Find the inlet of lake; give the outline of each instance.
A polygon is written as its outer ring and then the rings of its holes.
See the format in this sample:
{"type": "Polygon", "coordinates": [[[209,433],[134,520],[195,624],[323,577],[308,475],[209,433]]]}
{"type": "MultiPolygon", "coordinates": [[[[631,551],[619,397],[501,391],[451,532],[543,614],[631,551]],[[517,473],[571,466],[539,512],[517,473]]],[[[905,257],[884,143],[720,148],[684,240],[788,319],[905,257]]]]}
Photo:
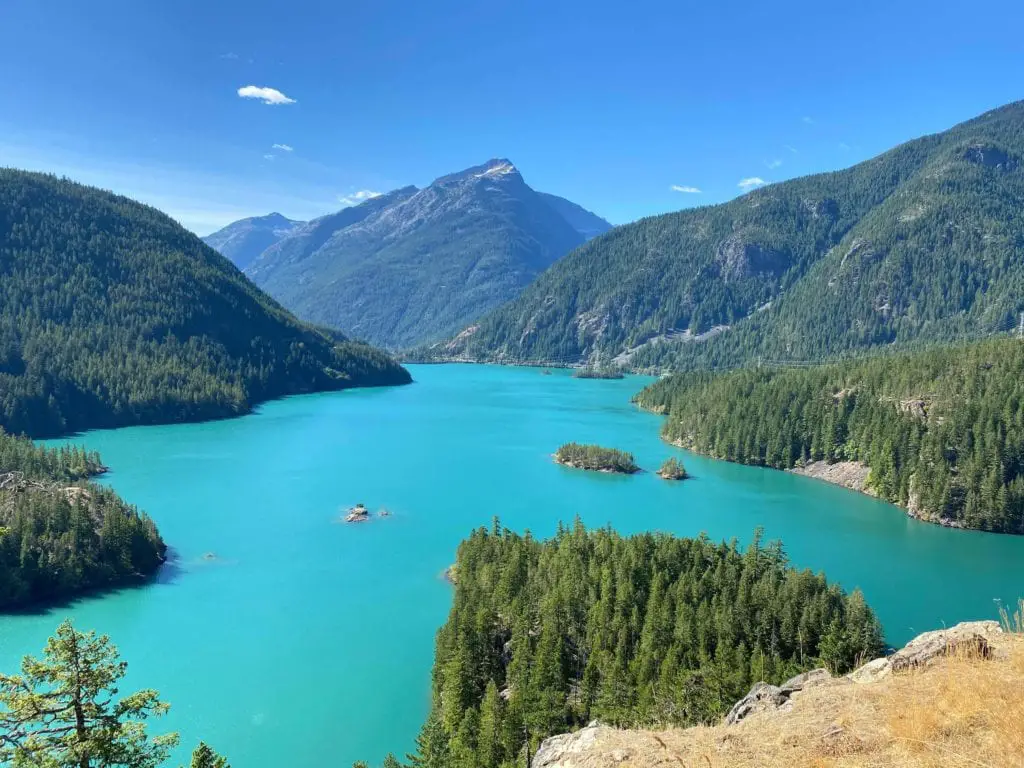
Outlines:
{"type": "Polygon", "coordinates": [[[658,531],[748,542],[759,525],[768,539],[781,539],[793,565],[822,571],[848,589],[861,587],[894,645],[918,633],[967,619],[996,618],[996,599],[1010,604],[1024,594],[1024,537],[958,531],[913,521],[899,509],[864,495],[787,473],[720,462],[676,450],[659,440],[660,417],[636,409],[629,398],[651,379],[579,380],[564,371],[468,365],[413,366],[414,385],[287,398],[263,405],[255,415],[219,422],[97,431],[69,439],[99,451],[112,470],[103,480],[154,518],[175,555],[156,583],[43,611],[0,618],[0,671],[14,672],[23,653],[39,653],[58,622],[70,614],[78,627],[108,633],[130,666],[123,690],[155,687],[172,706],[171,714],[150,724],[151,732],[180,731],[183,741],[173,766],[202,738],[229,757],[234,767],[347,766],[359,758],[378,765],[387,751],[409,752],[428,706],[434,634],[446,618],[452,589],[440,576],[466,533],[498,516],[506,527],[544,537],[578,515],[590,527],[610,525],[620,532],[658,531]],[[650,472],[628,477],[583,472],[554,465],[550,455],[567,440],[631,450],[640,466],[654,471],[669,454],[681,457],[694,479],[674,484],[650,472]],[[341,511],[358,502],[393,515],[357,525],[340,524],[341,511]]]}

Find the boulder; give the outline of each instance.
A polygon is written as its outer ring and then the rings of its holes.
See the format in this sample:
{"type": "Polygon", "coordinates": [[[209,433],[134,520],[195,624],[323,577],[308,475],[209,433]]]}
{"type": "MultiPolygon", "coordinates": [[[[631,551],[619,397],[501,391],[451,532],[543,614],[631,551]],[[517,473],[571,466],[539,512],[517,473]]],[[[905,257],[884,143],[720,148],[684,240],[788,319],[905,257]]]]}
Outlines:
{"type": "Polygon", "coordinates": [[[582,755],[588,751],[596,742],[600,733],[605,728],[595,721],[584,728],[575,732],[551,737],[542,742],[531,763],[531,768],[571,768],[575,763],[574,757],[582,755]]]}
{"type": "Polygon", "coordinates": [[[960,623],[950,628],[923,633],[911,641],[906,646],[890,656],[869,662],[848,676],[850,680],[859,683],[871,683],[892,674],[926,666],[936,659],[962,650],[986,659],[992,655],[992,638],[1003,631],[997,621],[977,621],[960,623]]]}
{"type": "Polygon", "coordinates": [[[788,704],[792,695],[799,691],[826,683],[833,678],[827,669],[818,668],[796,676],[777,686],[761,682],[754,685],[749,693],[732,707],[725,720],[725,725],[734,725],[756,712],[780,709],[788,704]]]}

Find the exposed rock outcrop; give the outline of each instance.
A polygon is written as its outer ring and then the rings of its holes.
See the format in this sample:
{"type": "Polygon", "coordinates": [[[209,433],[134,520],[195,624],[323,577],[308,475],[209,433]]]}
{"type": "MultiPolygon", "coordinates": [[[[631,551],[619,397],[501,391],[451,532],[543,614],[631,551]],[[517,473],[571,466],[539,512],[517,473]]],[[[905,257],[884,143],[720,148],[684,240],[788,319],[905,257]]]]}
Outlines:
{"type": "Polygon", "coordinates": [[[996,621],[961,622],[950,628],[923,633],[892,655],[869,662],[849,675],[850,680],[860,683],[877,681],[889,675],[929,665],[939,658],[963,651],[987,659],[993,652],[994,638],[1003,633],[996,621]]]}
{"type": "Polygon", "coordinates": [[[602,732],[607,729],[595,721],[578,731],[549,738],[542,743],[531,764],[531,768],[569,768],[575,765],[574,758],[590,750],[594,746],[602,732]]]}
{"type": "Polygon", "coordinates": [[[756,712],[784,708],[789,705],[792,695],[797,692],[832,680],[832,676],[826,668],[819,668],[798,675],[785,682],[779,687],[762,682],[757,683],[745,697],[736,703],[725,718],[725,724],[734,725],[756,712]]]}
{"type": "Polygon", "coordinates": [[[795,467],[788,471],[797,474],[818,479],[871,495],[875,495],[867,484],[871,469],[863,462],[845,461],[830,463],[823,461],[815,461],[800,467],[795,467]]]}

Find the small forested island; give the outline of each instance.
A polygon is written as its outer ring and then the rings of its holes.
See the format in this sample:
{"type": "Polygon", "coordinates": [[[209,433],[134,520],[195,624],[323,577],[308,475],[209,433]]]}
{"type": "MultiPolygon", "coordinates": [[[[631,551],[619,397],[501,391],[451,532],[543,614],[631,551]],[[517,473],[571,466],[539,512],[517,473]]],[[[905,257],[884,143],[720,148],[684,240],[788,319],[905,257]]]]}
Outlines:
{"type": "Polygon", "coordinates": [[[123,501],[113,490],[88,482],[88,478],[105,470],[97,454],[73,447],[46,450],[25,439],[0,433],[0,611],[64,600],[92,590],[137,583],[153,575],[166,558],[166,547],[151,519],[123,501]]]}
{"type": "Polygon", "coordinates": [[[662,478],[668,480],[681,480],[686,479],[688,475],[682,462],[674,457],[670,457],[662,465],[657,473],[662,478]]]}
{"type": "Polygon", "coordinates": [[[611,473],[632,474],[640,471],[640,468],[636,465],[632,454],[616,449],[606,448],[596,445],[584,445],[571,442],[562,445],[554,455],[554,459],[557,463],[574,468],[611,473]]]}
{"type": "Polygon", "coordinates": [[[823,665],[833,673],[844,673],[884,650],[879,623],[859,592],[847,593],[818,574],[791,568],[780,543],[763,544],[758,531],[749,547],[655,534],[624,537],[608,529],[587,531],[578,520],[546,542],[506,531],[496,519],[492,527],[475,531],[458,549],[452,609],[437,637],[430,713],[419,735],[413,765],[429,768],[500,768],[522,764],[543,738],[577,728],[595,719],[614,727],[684,725],[719,721],[757,680],[779,684],[797,674],[823,665]]]}
{"type": "Polygon", "coordinates": [[[635,396],[639,405],[667,415],[662,436],[673,444],[726,460],[792,470],[846,485],[902,506],[912,517],[953,527],[1022,534],[1024,528],[1024,346],[1019,339],[1005,338],[891,354],[877,354],[871,358],[805,368],[757,368],[722,373],[696,372],[679,374],[660,380],[635,396]]]}
{"type": "Polygon", "coordinates": [[[576,369],[573,375],[574,378],[583,379],[620,379],[624,378],[624,374],[619,368],[600,368],[588,366],[576,369]]]}

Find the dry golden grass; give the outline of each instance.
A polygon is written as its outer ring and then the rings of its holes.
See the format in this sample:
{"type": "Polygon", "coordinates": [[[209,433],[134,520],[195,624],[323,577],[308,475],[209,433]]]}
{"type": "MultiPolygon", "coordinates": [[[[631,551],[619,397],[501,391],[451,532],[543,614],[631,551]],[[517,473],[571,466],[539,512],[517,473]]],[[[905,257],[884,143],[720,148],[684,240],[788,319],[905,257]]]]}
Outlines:
{"type": "Polygon", "coordinates": [[[566,768],[657,768],[673,766],[688,768],[845,768],[855,767],[936,768],[1024,768],[1024,635],[1008,633],[999,637],[991,658],[981,658],[976,651],[962,650],[925,668],[895,674],[873,683],[838,682],[796,694],[790,711],[757,713],[734,727],[721,726],[659,731],[625,731],[603,730],[593,747],[566,764],[566,768]]]}

